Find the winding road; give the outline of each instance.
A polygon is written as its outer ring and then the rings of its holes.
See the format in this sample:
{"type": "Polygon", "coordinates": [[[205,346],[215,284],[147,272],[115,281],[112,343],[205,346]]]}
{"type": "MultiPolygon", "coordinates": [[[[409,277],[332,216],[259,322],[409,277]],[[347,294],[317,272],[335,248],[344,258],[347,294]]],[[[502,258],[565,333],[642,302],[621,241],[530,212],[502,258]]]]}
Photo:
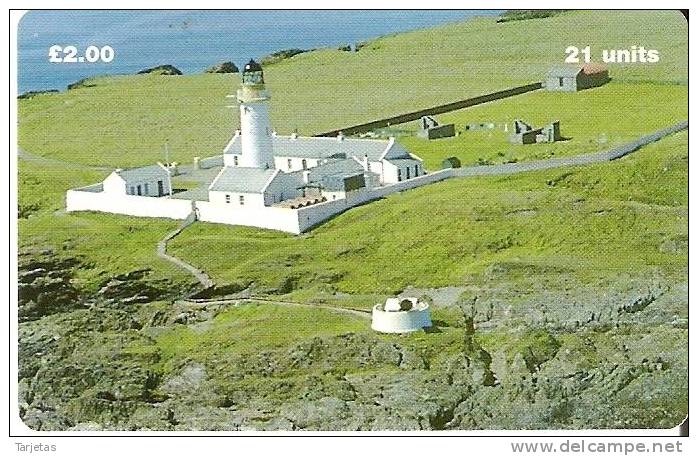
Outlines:
{"type": "Polygon", "coordinates": [[[641,137],[634,141],[609,150],[596,153],[584,154],[574,156],[516,163],[458,168],[453,170],[453,177],[469,177],[491,175],[502,175],[533,171],[569,166],[578,166],[613,161],[636,151],[644,146],[662,139],[667,136],[688,128],[688,121],[683,121],[669,127],[641,137]]]}

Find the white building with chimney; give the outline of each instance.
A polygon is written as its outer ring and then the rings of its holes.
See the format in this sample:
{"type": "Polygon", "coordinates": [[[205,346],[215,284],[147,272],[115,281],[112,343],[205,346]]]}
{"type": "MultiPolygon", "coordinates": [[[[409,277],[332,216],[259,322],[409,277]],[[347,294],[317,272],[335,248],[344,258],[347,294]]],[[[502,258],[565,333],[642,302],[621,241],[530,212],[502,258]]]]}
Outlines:
{"type": "Polygon", "coordinates": [[[241,129],[235,133],[223,151],[223,168],[209,189],[212,194],[209,199],[239,205],[251,204],[268,206],[286,201],[306,198],[313,201],[318,197],[322,200],[335,200],[346,196],[349,192],[372,188],[413,178],[425,174],[421,160],[413,156],[393,139],[385,140],[347,139],[341,134],[335,138],[288,136],[281,136],[274,133],[270,124],[268,104],[270,97],[265,88],[263,70],[257,62],[251,61],[243,69],[241,87],[235,96],[239,104],[241,129]]]}
{"type": "Polygon", "coordinates": [[[427,174],[420,159],[410,153],[392,138],[387,140],[347,138],[341,134],[334,138],[321,137],[281,136],[273,132],[269,112],[270,95],[266,89],[262,67],[252,59],[243,69],[241,85],[236,94],[227,96],[238,101],[233,107],[240,110],[240,129],[234,133],[220,156],[196,162],[202,168],[220,167],[217,175],[197,189],[178,192],[171,170],[161,164],[128,170],[116,170],[101,183],[79,189],[68,190],[67,211],[91,210],[133,215],[182,219],[192,214],[199,220],[237,225],[245,225],[300,233],[336,214],[355,206],[390,194],[450,177],[447,171],[427,174]]]}

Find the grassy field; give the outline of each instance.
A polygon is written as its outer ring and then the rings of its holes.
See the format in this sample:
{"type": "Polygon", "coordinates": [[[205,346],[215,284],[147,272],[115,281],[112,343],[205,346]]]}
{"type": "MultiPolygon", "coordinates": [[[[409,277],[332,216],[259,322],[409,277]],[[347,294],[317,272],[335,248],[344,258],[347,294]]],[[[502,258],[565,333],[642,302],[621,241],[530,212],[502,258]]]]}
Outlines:
{"type": "MultiPolygon", "coordinates": [[[[172,158],[181,162],[219,153],[237,124],[237,111],[226,109],[225,95],[235,90],[236,75],[193,75],[177,77],[133,76],[98,78],[93,86],[19,101],[19,144],[26,152],[68,163],[19,160],[19,244],[21,249],[48,248],[82,262],[70,281],[90,297],[115,275],[149,267],[158,289],[175,290],[144,303],[97,299],[93,305],[20,323],[21,394],[31,406],[22,419],[54,430],[89,421],[117,429],[227,429],[238,421],[251,428],[284,426],[275,419],[289,414],[296,424],[313,413],[318,421],[305,429],[356,428],[340,419],[362,415],[388,417],[368,424],[379,429],[438,427],[455,416],[454,428],[570,428],[674,426],[687,412],[688,132],[682,131],[614,162],[504,176],[454,179],[397,194],[351,210],[298,237],[260,229],[196,223],[171,242],[168,251],[207,272],[219,285],[237,284],[299,302],[364,309],[408,287],[457,287],[457,303],[433,306],[433,330],[406,335],[381,335],[370,330],[368,318],[321,308],[256,304],[191,306],[172,298],[193,285],[193,278],[154,256],[156,244],[178,221],[65,211],[65,190],[103,180],[107,172],[70,164],[130,167],[164,159],[163,146],[168,140],[172,158]],[[468,344],[459,302],[477,312],[474,344],[468,344]],[[479,375],[490,368],[501,385],[485,385],[479,375]],[[653,299],[645,309],[628,308],[639,296],[653,299]],[[413,412],[427,421],[410,422],[413,412]]],[[[539,80],[550,65],[561,62],[566,45],[612,48],[641,44],[660,50],[661,65],[612,66],[612,84],[576,94],[534,93],[440,116],[441,122],[503,124],[519,117],[537,126],[560,119],[566,141],[551,145],[512,146],[502,130],[463,133],[456,138],[430,142],[414,138],[400,138],[434,170],[444,156],[458,155],[464,163],[517,161],[580,154],[612,147],[687,118],[686,24],[677,12],[572,12],[545,19],[497,24],[490,18],[376,39],[357,54],[320,49],[271,66],[265,71],[273,94],[272,115],[278,131],[312,133],[539,80]]]]}
{"type": "MultiPolygon", "coordinates": [[[[611,12],[567,12],[549,19],[498,24],[491,17],[377,39],[357,53],[323,50],[306,53],[268,67],[264,73],[273,96],[272,123],[281,134],[297,129],[303,134],[310,134],[541,80],[549,67],[562,62],[565,48],[570,44],[589,45],[596,50],[618,47],[630,43],[644,43],[660,51],[661,65],[612,65],[611,76],[618,81],[644,81],[685,84],[687,80],[686,51],[686,22],[678,12],[611,12]]],[[[164,159],[164,143],[169,140],[172,160],[188,162],[195,156],[209,156],[220,152],[238,124],[238,111],[224,107],[231,103],[224,96],[235,91],[239,80],[236,75],[203,74],[171,77],[146,75],[100,78],[93,81],[93,86],[19,101],[19,145],[31,153],[80,163],[118,167],[141,165],[164,159]]]]}
{"type": "MultiPolygon", "coordinates": [[[[647,39],[661,52],[662,66],[612,66],[613,82],[605,87],[574,94],[534,93],[441,116],[440,120],[459,124],[482,121],[509,122],[518,116],[537,125],[556,119],[562,120],[562,133],[571,140],[552,145],[511,146],[502,131],[465,133],[457,138],[433,142],[404,137],[405,143],[435,169],[443,156],[459,155],[467,165],[481,160],[499,162],[589,152],[624,142],[686,117],[685,22],[677,12],[642,13],[573,12],[546,19],[497,24],[490,18],[376,39],[358,53],[322,50],[300,55],[265,70],[274,97],[272,114],[278,130],[285,133],[296,127],[307,133],[436,104],[536,80],[562,55],[563,45],[576,40],[600,48],[647,39]]],[[[635,263],[674,261],[654,254],[660,235],[642,236],[642,230],[623,230],[622,225],[639,220],[657,233],[669,219],[672,236],[681,234],[685,220],[629,203],[617,195],[632,192],[666,192],[682,205],[686,192],[680,172],[668,187],[639,188],[616,185],[580,203],[573,202],[607,183],[600,176],[610,172],[609,181],[635,182],[631,173],[645,174],[649,171],[618,164],[593,166],[585,170],[557,171],[513,177],[452,181],[398,195],[347,213],[302,237],[250,229],[198,224],[177,240],[172,248],[225,283],[257,281],[273,287],[290,280],[293,287],[369,293],[392,293],[408,284],[436,286],[460,282],[487,269],[492,263],[549,262],[589,273],[635,263]],[[633,255],[607,262],[598,260],[597,238],[633,255]],[[567,183],[579,174],[581,183],[571,189],[549,186],[548,181],[567,183]],[[563,215],[576,217],[573,225],[566,224],[563,215]]],[[[164,158],[163,145],[168,139],[172,158],[179,161],[219,153],[237,123],[237,110],[225,108],[225,95],[234,91],[237,75],[202,74],[179,77],[125,76],[95,79],[94,86],[19,101],[19,146],[31,153],[75,163],[123,167],[149,163],[164,158]]],[[[181,273],[153,256],[154,243],[177,222],[98,214],[66,214],[62,211],[66,189],[99,181],[107,173],[54,164],[20,161],[20,246],[45,245],[83,255],[94,267],[83,272],[83,281],[93,287],[102,276],[148,266],[159,275],[185,280],[181,273]]],[[[650,150],[667,158],[686,153],[680,135],[649,148],[640,155],[651,161],[650,150]]]]}
{"type": "MultiPolygon", "coordinates": [[[[460,136],[431,141],[413,136],[400,137],[399,141],[411,151],[423,159],[427,169],[440,169],[443,158],[454,156],[460,158],[464,166],[488,163],[499,163],[575,155],[600,151],[633,141],[639,137],[686,119],[688,115],[688,107],[686,103],[688,87],[680,85],[613,82],[600,88],[576,93],[557,93],[540,91],[438,116],[438,121],[443,124],[454,123],[460,136]],[[515,119],[521,119],[535,127],[541,127],[555,120],[560,121],[562,135],[566,140],[551,144],[513,145],[507,141],[513,130],[512,125],[515,119]],[[465,131],[465,124],[494,123],[496,129],[488,130],[465,131]],[[508,131],[504,132],[504,125],[508,126],[508,131]]],[[[404,126],[416,131],[417,123],[413,122],[404,126]]]]}
{"type": "Polygon", "coordinates": [[[172,220],[135,218],[107,214],[89,213],[69,214],[65,213],[65,190],[91,183],[103,178],[105,172],[73,169],[69,170],[60,165],[49,165],[20,161],[18,202],[20,210],[18,224],[20,249],[32,247],[49,248],[59,251],[64,251],[83,260],[87,266],[78,270],[77,285],[93,290],[102,282],[112,276],[138,269],[149,268],[154,271],[154,278],[169,280],[173,282],[191,283],[193,279],[168,263],[154,257],[155,244],[180,222],[172,220]]]}
{"type": "Polygon", "coordinates": [[[327,310],[299,307],[287,307],[263,303],[261,304],[246,304],[224,311],[208,324],[204,331],[184,326],[180,326],[157,337],[157,342],[163,353],[165,359],[192,357],[203,354],[219,357],[234,353],[238,354],[253,353],[260,350],[282,347],[300,339],[336,335],[348,332],[368,332],[365,318],[327,310]],[[209,347],[215,347],[214,352],[210,351],[209,347]]]}
{"type": "Polygon", "coordinates": [[[481,278],[492,266],[506,267],[513,275],[522,270],[536,271],[542,276],[569,273],[586,282],[621,273],[655,266],[680,275],[685,273],[686,253],[664,253],[662,244],[687,237],[687,134],[679,133],[618,162],[510,176],[451,180],[395,195],[369,205],[353,209],[335,218],[308,234],[298,237],[267,231],[208,224],[197,224],[173,241],[172,251],[210,273],[214,279],[223,282],[251,282],[273,286],[290,279],[299,286],[353,293],[394,293],[409,285],[419,287],[459,285],[481,278]],[[667,182],[666,186],[642,183],[667,182]]]}

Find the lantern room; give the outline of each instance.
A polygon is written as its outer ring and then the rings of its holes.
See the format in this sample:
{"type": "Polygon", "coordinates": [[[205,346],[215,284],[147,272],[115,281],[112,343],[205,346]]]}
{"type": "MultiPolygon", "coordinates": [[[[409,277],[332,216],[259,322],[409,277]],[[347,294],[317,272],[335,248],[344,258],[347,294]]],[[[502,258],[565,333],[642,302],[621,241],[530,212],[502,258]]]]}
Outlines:
{"type": "Polygon", "coordinates": [[[262,66],[257,62],[252,59],[244,66],[242,74],[242,83],[246,85],[264,85],[264,80],[262,66]]]}

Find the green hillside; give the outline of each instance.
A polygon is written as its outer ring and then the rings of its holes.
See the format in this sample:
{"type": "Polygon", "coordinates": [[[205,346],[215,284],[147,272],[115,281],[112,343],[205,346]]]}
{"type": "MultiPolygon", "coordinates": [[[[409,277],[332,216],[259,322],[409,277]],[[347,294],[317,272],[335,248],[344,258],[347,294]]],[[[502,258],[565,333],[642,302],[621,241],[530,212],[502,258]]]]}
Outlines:
{"type": "Polygon", "coordinates": [[[635,155],[614,163],[509,176],[451,180],[394,195],[338,216],[305,236],[297,237],[252,229],[208,224],[197,224],[173,241],[173,251],[224,283],[239,282],[275,286],[290,278],[297,287],[316,287],[327,292],[395,294],[410,285],[421,287],[447,286],[481,281],[493,267],[526,271],[535,276],[552,278],[561,274],[570,275],[583,282],[596,281],[632,270],[638,273],[657,267],[680,278],[685,272],[686,254],[664,253],[662,244],[687,237],[686,211],[687,203],[687,134],[681,133],[643,149],[635,155]]]}
{"type": "MultiPolygon", "coordinates": [[[[661,51],[662,65],[612,66],[613,82],[601,88],[572,94],[536,92],[444,115],[439,119],[456,123],[460,131],[469,122],[494,122],[500,125],[519,117],[537,125],[559,118],[566,141],[551,145],[511,146],[502,130],[465,133],[456,138],[430,142],[409,136],[400,139],[411,150],[424,158],[431,169],[438,168],[442,157],[456,154],[467,164],[535,159],[590,152],[620,144],[685,118],[687,114],[687,92],[686,81],[685,20],[675,12],[634,12],[610,13],[598,12],[567,12],[551,18],[497,24],[493,17],[376,39],[358,53],[324,50],[306,53],[268,67],[265,72],[273,94],[272,112],[277,129],[311,132],[474,95],[540,79],[546,68],[560,60],[562,44],[579,41],[600,48],[642,42],[661,51]]],[[[234,91],[238,75],[203,74],[177,77],[143,75],[96,78],[95,86],[19,100],[19,147],[31,154],[74,163],[122,167],[151,163],[164,157],[163,144],[168,139],[173,160],[183,161],[220,152],[236,124],[237,109],[227,109],[225,95],[234,91]]],[[[311,269],[335,270],[338,263],[332,257],[334,237],[352,240],[367,231],[389,232],[394,220],[407,220],[428,212],[427,223],[447,227],[448,201],[459,201],[452,205],[467,214],[476,202],[496,204],[487,191],[495,181],[487,180],[459,180],[433,186],[350,211],[303,239],[231,227],[198,226],[177,241],[182,253],[223,280],[252,280],[268,266],[284,264],[284,251],[302,243],[321,254],[296,261],[295,272],[303,276],[306,262],[327,258],[311,269]],[[204,261],[196,256],[211,250],[194,248],[193,241],[231,243],[230,255],[242,255],[254,268],[212,257],[204,261]],[[434,212],[434,201],[443,201],[442,212],[434,212]]],[[[152,257],[153,242],[141,242],[130,234],[143,228],[154,242],[176,222],[138,219],[102,214],[62,214],[65,190],[101,180],[107,172],[20,160],[20,245],[70,245],[98,267],[82,273],[88,283],[107,271],[121,272],[140,263],[168,276],[173,270],[152,257]],[[121,249],[117,262],[104,245],[116,240],[132,247],[121,249]]],[[[341,275],[342,289],[394,290],[413,280],[432,285],[456,282],[477,263],[446,250],[440,230],[423,227],[414,219],[411,224],[417,249],[391,244],[390,238],[377,237],[374,251],[357,250],[359,257],[372,256],[376,271],[385,270],[384,262],[402,249],[413,258],[392,274],[398,279],[382,283],[375,278],[341,275]],[[418,259],[434,263],[429,275],[414,267],[418,259]]],[[[477,238],[487,233],[469,233],[470,223],[457,232],[476,250],[477,238]]],[[[269,277],[286,275],[290,272],[280,268],[269,277]]],[[[506,179],[507,186],[528,177],[506,179]]],[[[539,229],[557,222],[545,219],[539,229]]],[[[665,151],[667,140],[655,147],[665,151]]]]}
{"type": "MultiPolygon", "coordinates": [[[[569,94],[539,91],[437,116],[438,121],[443,124],[454,123],[459,136],[433,141],[420,138],[415,135],[397,138],[402,144],[425,161],[426,168],[432,170],[439,169],[444,158],[456,155],[465,166],[481,164],[512,162],[576,155],[605,150],[633,141],[642,135],[648,134],[686,119],[688,115],[687,95],[689,87],[681,85],[660,85],[649,83],[633,83],[613,81],[600,88],[569,94]],[[508,140],[515,119],[521,119],[535,127],[542,127],[556,120],[560,121],[561,134],[565,140],[550,144],[511,145],[508,140]],[[494,129],[466,131],[466,124],[494,123],[494,129]],[[509,131],[504,132],[504,124],[509,131]]],[[[416,133],[417,121],[402,127],[416,133]]]]}
{"type": "MultiPolygon", "coordinates": [[[[566,12],[547,19],[498,23],[491,17],[377,39],[356,53],[328,49],[305,53],[266,68],[266,79],[272,94],[272,122],[279,133],[289,133],[296,129],[303,134],[315,133],[541,80],[550,65],[563,63],[565,48],[570,45],[589,45],[594,49],[621,48],[641,43],[660,52],[661,63],[644,65],[612,65],[611,76],[616,80],[683,84],[687,83],[686,22],[677,11],[566,12]]],[[[195,156],[207,156],[220,153],[238,123],[236,109],[225,108],[231,101],[224,96],[235,92],[238,82],[237,75],[200,74],[184,76],[124,76],[95,79],[94,86],[19,101],[19,145],[34,154],[87,164],[121,167],[140,165],[163,159],[164,141],[169,141],[174,161],[188,162],[195,156]]]]}
{"type": "MultiPolygon", "coordinates": [[[[141,165],[164,159],[163,144],[168,141],[172,159],[183,162],[220,153],[237,123],[237,110],[224,107],[239,82],[236,75],[205,74],[182,76],[120,76],[94,79],[94,86],[19,100],[19,319],[19,416],[33,429],[196,430],[400,430],[670,428],[687,416],[688,238],[688,131],[680,131],[614,162],[509,175],[453,179],[393,195],[350,210],[299,236],[258,229],[195,222],[169,244],[168,251],[208,273],[219,286],[266,295],[266,301],[192,304],[179,299],[196,286],[192,277],[155,256],[156,243],[179,222],[99,213],[65,213],[65,190],[103,180],[111,168],[141,165]],[[433,296],[433,329],[405,335],[376,334],[363,310],[403,290],[433,296]]],[[[444,156],[457,155],[467,165],[571,156],[610,148],[687,118],[687,34],[685,21],[678,12],[592,11],[500,23],[488,18],[376,39],[356,53],[322,50],[296,56],[264,69],[272,92],[272,119],[279,132],[313,133],[540,80],[548,67],[561,62],[566,45],[612,48],[642,45],[660,50],[661,64],[612,66],[609,85],[577,93],[532,93],[438,116],[462,131],[465,124],[491,122],[498,127],[431,142],[407,135],[398,139],[434,170],[444,156]],[[501,126],[519,118],[539,127],[559,119],[565,142],[512,146],[501,126]]]]}

